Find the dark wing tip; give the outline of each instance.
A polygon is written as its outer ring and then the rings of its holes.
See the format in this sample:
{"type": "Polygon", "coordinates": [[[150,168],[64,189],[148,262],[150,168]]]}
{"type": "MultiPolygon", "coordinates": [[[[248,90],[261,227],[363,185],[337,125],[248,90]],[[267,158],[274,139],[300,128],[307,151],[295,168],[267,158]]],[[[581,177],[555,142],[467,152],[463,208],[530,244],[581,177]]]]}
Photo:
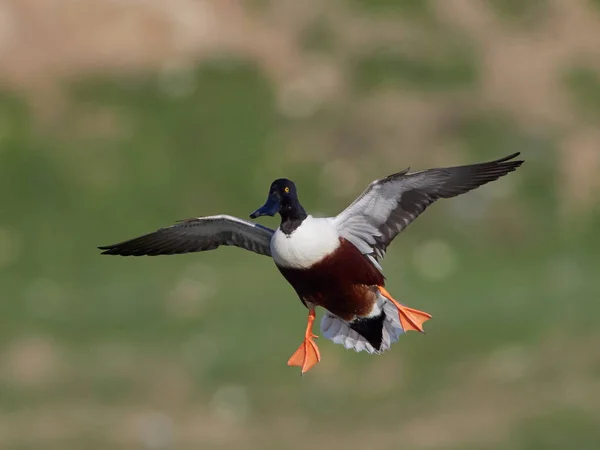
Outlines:
{"type": "Polygon", "coordinates": [[[456,167],[455,169],[471,171],[471,174],[475,173],[500,176],[504,175],[515,170],[525,162],[524,160],[515,160],[513,159],[520,155],[520,151],[496,160],[466,166],[456,167]]]}
{"type": "Polygon", "coordinates": [[[471,168],[477,170],[488,170],[494,168],[516,168],[522,165],[526,161],[522,160],[513,160],[518,156],[522,153],[521,152],[517,152],[502,158],[495,160],[463,166],[460,168],[471,168]]]}
{"type": "Polygon", "coordinates": [[[520,155],[520,151],[511,155],[493,162],[492,164],[495,166],[500,167],[504,169],[508,172],[514,171],[519,167],[526,161],[522,160],[515,160],[513,159],[520,155]]]}
{"type": "Polygon", "coordinates": [[[104,250],[101,253],[101,255],[118,255],[125,256],[127,255],[123,253],[121,248],[121,244],[112,244],[114,245],[100,246],[96,247],[100,250],[104,250]]]}
{"type": "Polygon", "coordinates": [[[526,161],[522,160],[515,160],[513,159],[520,155],[520,151],[513,154],[497,160],[482,164],[481,169],[485,169],[486,171],[493,172],[499,170],[503,172],[502,174],[504,175],[510,172],[514,171],[522,165],[526,161]]]}
{"type": "Polygon", "coordinates": [[[440,184],[438,189],[434,192],[437,198],[450,198],[470,191],[488,183],[496,180],[514,171],[525,162],[522,160],[513,160],[521,153],[517,152],[508,156],[492,161],[463,166],[461,166],[440,170],[448,175],[446,180],[440,184]]]}
{"type": "MultiPolygon", "coordinates": [[[[515,152],[515,153],[499,159],[495,161],[492,162],[496,163],[500,163],[505,162],[511,160],[515,158],[521,154],[521,152],[515,152]]],[[[522,163],[525,161],[513,161],[522,163]]]]}
{"type": "Polygon", "coordinates": [[[98,249],[103,250],[102,255],[136,256],[150,255],[156,251],[155,247],[162,243],[155,239],[157,236],[157,232],[155,232],[135,238],[114,244],[110,245],[97,247],[98,249]]]}
{"type": "Polygon", "coordinates": [[[112,254],[111,251],[116,245],[107,245],[105,246],[98,246],[97,249],[102,250],[104,250],[100,253],[103,255],[108,254],[112,254]]]}

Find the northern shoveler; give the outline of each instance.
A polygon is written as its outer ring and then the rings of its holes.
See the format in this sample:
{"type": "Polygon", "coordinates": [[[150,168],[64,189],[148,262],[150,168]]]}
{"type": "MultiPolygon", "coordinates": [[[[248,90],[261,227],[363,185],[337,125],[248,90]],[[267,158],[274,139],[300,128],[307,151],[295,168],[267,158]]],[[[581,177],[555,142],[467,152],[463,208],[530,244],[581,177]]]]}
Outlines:
{"type": "Polygon", "coordinates": [[[301,301],[309,309],[308,322],[302,344],[289,360],[288,365],[301,367],[302,374],[311,369],[321,358],[312,330],[317,305],[326,309],[320,325],[325,337],[346,348],[375,354],[385,351],[404,333],[411,330],[423,332],[423,324],[432,317],[428,313],[408,307],[394,299],[385,288],[385,280],[380,263],[391,241],[436,200],[460,195],[516,170],[524,161],[514,160],[519,152],[501,159],[477,164],[412,172],[407,169],[375,181],[349,206],[335,217],[317,218],[307,214],[299,202],[295,183],[285,178],[275,180],[271,185],[266,203],[250,215],[252,219],[266,215],[273,216],[278,213],[281,217],[280,227],[274,230],[253,222],[226,215],[221,215],[189,219],[130,240],[100,248],[103,254],[129,256],[178,254],[211,250],[223,245],[233,245],[264,255],[271,256],[280,272],[296,291],[301,301]]]}

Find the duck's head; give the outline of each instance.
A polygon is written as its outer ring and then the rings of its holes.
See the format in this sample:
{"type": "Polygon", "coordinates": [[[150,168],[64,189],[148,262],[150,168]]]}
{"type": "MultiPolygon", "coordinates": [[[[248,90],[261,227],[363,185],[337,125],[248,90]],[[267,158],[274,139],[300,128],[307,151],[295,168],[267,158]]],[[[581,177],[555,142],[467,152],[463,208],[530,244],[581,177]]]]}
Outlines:
{"type": "Polygon", "coordinates": [[[253,219],[263,215],[273,216],[278,213],[282,216],[282,221],[291,220],[302,220],[307,216],[304,210],[298,200],[296,186],[292,180],[281,178],[274,181],[271,185],[266,203],[260,208],[253,212],[249,217],[253,219]]]}

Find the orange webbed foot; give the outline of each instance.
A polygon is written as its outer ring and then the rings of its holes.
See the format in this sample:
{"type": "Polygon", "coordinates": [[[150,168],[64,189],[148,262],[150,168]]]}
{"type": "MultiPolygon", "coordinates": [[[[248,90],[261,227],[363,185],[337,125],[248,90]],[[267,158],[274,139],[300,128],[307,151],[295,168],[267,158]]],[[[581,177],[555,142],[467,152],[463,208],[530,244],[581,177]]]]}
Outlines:
{"type": "Polygon", "coordinates": [[[398,310],[400,323],[404,331],[418,331],[422,333],[424,332],[423,325],[426,321],[432,318],[430,314],[416,309],[404,306],[391,297],[388,291],[384,287],[380,286],[379,287],[381,294],[394,304],[398,310]]]}
{"type": "Polygon", "coordinates": [[[288,361],[288,366],[296,366],[301,367],[301,373],[304,374],[317,364],[321,360],[319,349],[311,336],[310,338],[304,340],[304,341],[288,361]]]}
{"type": "Polygon", "coordinates": [[[304,341],[288,361],[288,366],[296,366],[301,367],[301,373],[304,374],[317,364],[321,359],[319,350],[313,339],[318,337],[312,333],[312,327],[315,317],[315,310],[310,308],[309,313],[308,322],[304,341]]]}

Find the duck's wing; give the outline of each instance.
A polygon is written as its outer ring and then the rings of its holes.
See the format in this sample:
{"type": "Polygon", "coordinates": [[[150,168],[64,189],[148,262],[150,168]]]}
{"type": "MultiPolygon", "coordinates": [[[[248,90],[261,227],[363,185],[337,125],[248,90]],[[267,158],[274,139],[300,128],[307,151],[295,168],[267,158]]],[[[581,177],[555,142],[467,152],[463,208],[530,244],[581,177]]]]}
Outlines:
{"type": "Polygon", "coordinates": [[[438,168],[412,173],[407,169],[371,183],[365,191],[348,207],[333,219],[340,235],[350,241],[364,253],[372,256],[379,260],[384,256],[387,247],[393,239],[420,215],[430,205],[440,198],[450,198],[467,192],[487,183],[495,180],[517,169],[524,161],[513,159],[521,153],[516,153],[504,158],[484,163],[446,168],[438,168]]]}
{"type": "Polygon", "coordinates": [[[236,217],[225,215],[217,215],[205,217],[188,219],[145,235],[112,245],[97,247],[103,250],[102,254],[129,256],[150,256],[179,254],[212,250],[222,245],[235,246],[260,254],[270,256],[270,240],[275,230],[236,217]]]}

